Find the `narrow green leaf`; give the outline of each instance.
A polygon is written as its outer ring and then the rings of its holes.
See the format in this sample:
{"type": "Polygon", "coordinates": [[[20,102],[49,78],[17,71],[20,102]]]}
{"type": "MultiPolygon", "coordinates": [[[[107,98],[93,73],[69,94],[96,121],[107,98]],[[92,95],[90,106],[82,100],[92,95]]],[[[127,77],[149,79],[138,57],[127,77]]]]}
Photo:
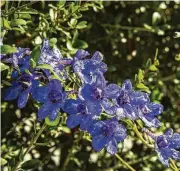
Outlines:
{"type": "Polygon", "coordinates": [[[0,70],[1,72],[5,70],[9,69],[9,66],[6,65],[0,62],[0,70]]]}
{"type": "Polygon", "coordinates": [[[88,45],[85,41],[76,39],[73,44],[73,47],[77,49],[82,48],[80,49],[84,49],[88,48],[88,45]]]}
{"type": "Polygon", "coordinates": [[[39,58],[41,53],[41,48],[39,44],[38,46],[36,46],[33,50],[30,55],[32,59],[36,62],[37,62],[39,58]]]}
{"type": "Polygon", "coordinates": [[[87,21],[82,21],[78,23],[76,27],[78,29],[82,29],[87,27],[87,21]]]}
{"type": "Polygon", "coordinates": [[[33,69],[34,68],[36,67],[36,63],[31,57],[30,61],[30,65],[33,69]]]}
{"type": "Polygon", "coordinates": [[[51,71],[53,71],[53,69],[50,65],[46,64],[41,64],[39,65],[35,68],[43,69],[47,69],[51,71]]]}
{"type": "Polygon", "coordinates": [[[14,53],[18,50],[16,48],[9,45],[2,45],[1,48],[1,54],[9,54],[14,53]]]}
{"type": "Polygon", "coordinates": [[[67,0],[59,0],[58,5],[59,8],[61,8],[65,5],[66,1],[67,0]]]}
{"type": "Polygon", "coordinates": [[[149,58],[146,63],[146,67],[148,67],[149,68],[152,64],[152,60],[149,58]]]}
{"type": "Polygon", "coordinates": [[[23,163],[21,166],[22,169],[34,169],[38,167],[41,163],[41,161],[37,159],[31,159],[33,160],[29,160],[23,163]]]}
{"type": "Polygon", "coordinates": [[[11,21],[11,26],[25,25],[28,23],[24,20],[22,19],[16,19],[11,21]]]}
{"type": "Polygon", "coordinates": [[[3,165],[7,164],[7,160],[3,158],[1,158],[1,166],[5,166],[3,165]]]}
{"type": "Polygon", "coordinates": [[[5,28],[10,29],[11,29],[10,24],[9,26],[9,21],[5,19],[3,19],[3,24],[5,28]]]}
{"type": "Polygon", "coordinates": [[[75,27],[77,23],[77,19],[73,18],[70,20],[70,26],[74,28],[75,27]]]}
{"type": "Polygon", "coordinates": [[[143,70],[139,69],[138,74],[138,80],[139,82],[143,82],[144,80],[144,74],[143,70]]]}
{"type": "Polygon", "coordinates": [[[53,121],[51,121],[47,116],[45,119],[45,123],[49,126],[57,126],[59,123],[61,114],[59,112],[57,118],[53,121]]]}
{"type": "Polygon", "coordinates": [[[157,71],[158,69],[155,65],[151,65],[149,68],[150,71],[157,71]]]}
{"type": "Polygon", "coordinates": [[[139,89],[145,91],[149,91],[149,88],[142,83],[139,83],[135,86],[139,89]]]}

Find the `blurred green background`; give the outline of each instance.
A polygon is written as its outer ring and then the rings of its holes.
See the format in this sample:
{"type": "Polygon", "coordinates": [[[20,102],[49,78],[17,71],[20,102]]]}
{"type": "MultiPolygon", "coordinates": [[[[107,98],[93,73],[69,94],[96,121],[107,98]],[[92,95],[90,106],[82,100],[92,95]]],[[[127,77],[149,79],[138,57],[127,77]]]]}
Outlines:
{"type": "MultiPolygon", "coordinates": [[[[9,1],[1,2],[2,11],[1,20],[1,36],[4,44],[14,45],[18,47],[30,47],[31,49],[41,44],[44,38],[57,38],[57,45],[60,49],[64,57],[72,57],[79,48],[88,50],[91,54],[97,50],[104,54],[104,60],[108,67],[108,72],[105,74],[107,81],[121,84],[124,79],[130,78],[133,82],[134,87],[141,90],[151,92],[151,101],[163,103],[165,111],[159,118],[162,122],[162,127],[155,130],[160,134],[167,128],[172,127],[175,131],[180,133],[180,39],[174,37],[174,33],[180,30],[180,1],[151,1],[153,2],[123,1],[64,1],[9,1]],[[143,81],[137,78],[143,70],[143,81]],[[144,87],[137,85],[142,82],[144,87]]],[[[65,125],[65,115],[63,115],[60,126],[48,128],[41,136],[35,149],[30,153],[25,156],[25,160],[35,158],[41,161],[34,170],[38,170],[49,171],[53,170],[82,171],[124,171],[128,170],[113,156],[109,156],[104,150],[97,154],[91,147],[91,143],[83,139],[84,134],[77,129],[69,130],[65,125]]],[[[21,110],[17,109],[16,102],[4,102],[2,99],[1,112],[1,137],[2,141],[1,148],[1,155],[4,160],[2,168],[4,171],[8,170],[8,165],[13,166],[19,155],[21,148],[26,146],[32,136],[39,128],[42,123],[38,122],[36,116],[37,108],[31,99],[25,108],[21,110]]],[[[138,171],[160,171],[169,170],[159,162],[155,153],[146,147],[135,137],[133,132],[130,131],[128,137],[123,145],[119,143],[119,150],[121,156],[138,171]]],[[[2,79],[9,79],[6,73],[2,72],[2,79]]],[[[2,95],[7,85],[2,81],[2,95]]]]}

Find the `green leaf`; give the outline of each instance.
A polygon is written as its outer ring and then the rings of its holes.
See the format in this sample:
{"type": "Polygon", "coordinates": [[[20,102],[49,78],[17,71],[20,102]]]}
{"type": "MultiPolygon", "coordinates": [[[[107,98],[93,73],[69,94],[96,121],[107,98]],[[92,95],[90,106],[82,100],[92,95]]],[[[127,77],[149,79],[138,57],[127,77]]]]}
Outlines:
{"type": "Polygon", "coordinates": [[[39,44],[38,46],[36,46],[33,50],[30,55],[32,59],[36,62],[37,62],[39,58],[41,53],[41,48],[39,44]]]}
{"type": "Polygon", "coordinates": [[[53,69],[50,65],[46,64],[41,64],[39,65],[35,68],[43,69],[47,69],[51,71],[53,71],[53,69]]]}
{"type": "Polygon", "coordinates": [[[50,47],[54,47],[54,44],[55,46],[57,42],[57,38],[51,38],[50,41],[50,47]]]}
{"type": "Polygon", "coordinates": [[[68,127],[64,126],[62,126],[60,127],[63,132],[68,134],[72,132],[71,131],[68,127]]]}
{"type": "Polygon", "coordinates": [[[73,18],[70,20],[70,24],[69,25],[74,28],[77,23],[77,19],[73,18]]]}
{"type": "Polygon", "coordinates": [[[65,5],[66,1],[67,0],[59,0],[58,5],[59,8],[61,8],[65,5]]]}
{"type": "Polygon", "coordinates": [[[41,163],[41,161],[37,159],[31,159],[33,160],[29,160],[23,163],[21,166],[22,169],[34,169],[38,167],[41,163]]]}
{"type": "Polygon", "coordinates": [[[45,119],[45,123],[49,126],[57,126],[59,123],[61,114],[59,112],[57,118],[53,121],[51,121],[47,116],[45,119]]]}
{"type": "Polygon", "coordinates": [[[57,30],[62,32],[64,34],[69,38],[71,38],[71,34],[68,32],[62,29],[63,28],[56,27],[57,30]]]}
{"type": "Polygon", "coordinates": [[[76,39],[73,44],[73,47],[77,49],[82,48],[80,49],[84,49],[88,48],[88,45],[85,41],[76,39]]]}
{"type": "Polygon", "coordinates": [[[149,68],[150,71],[157,71],[158,69],[155,65],[151,65],[149,68]]]}
{"type": "Polygon", "coordinates": [[[152,60],[149,58],[146,63],[146,67],[148,67],[149,68],[152,64],[152,60]]]}
{"type": "Polygon", "coordinates": [[[139,68],[138,75],[138,80],[139,82],[143,82],[144,80],[144,71],[140,69],[139,68]]]}
{"type": "Polygon", "coordinates": [[[31,57],[30,61],[30,65],[33,69],[34,68],[36,67],[36,63],[31,57]]]}
{"type": "Polygon", "coordinates": [[[3,19],[3,24],[5,28],[10,29],[11,29],[10,24],[9,26],[9,21],[5,19],[3,19]]]}
{"type": "Polygon", "coordinates": [[[0,70],[1,72],[5,70],[9,69],[9,66],[6,65],[0,62],[0,70]]]}
{"type": "Polygon", "coordinates": [[[14,53],[18,50],[16,48],[9,45],[2,45],[1,48],[1,54],[9,54],[14,53]]]}
{"type": "Polygon", "coordinates": [[[78,23],[76,27],[78,29],[82,29],[87,27],[87,21],[82,21],[78,23]]]}
{"type": "Polygon", "coordinates": [[[142,83],[138,83],[136,86],[137,88],[143,91],[149,92],[149,88],[142,83]]]}
{"type": "Polygon", "coordinates": [[[1,166],[5,165],[6,163],[7,165],[7,160],[3,158],[1,158],[1,166]]]}
{"type": "Polygon", "coordinates": [[[22,19],[16,19],[11,21],[11,26],[25,25],[28,23],[24,20],[22,19]]]}

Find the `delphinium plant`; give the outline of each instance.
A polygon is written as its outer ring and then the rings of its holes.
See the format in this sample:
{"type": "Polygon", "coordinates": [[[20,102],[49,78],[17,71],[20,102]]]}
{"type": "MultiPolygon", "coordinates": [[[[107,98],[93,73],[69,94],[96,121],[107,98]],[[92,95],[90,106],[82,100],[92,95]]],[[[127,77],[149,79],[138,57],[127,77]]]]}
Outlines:
{"type": "MultiPolygon", "coordinates": [[[[98,2],[96,4],[80,5],[82,2],[68,3],[60,1],[57,6],[49,5],[49,13],[50,17],[28,7],[34,3],[33,0],[30,4],[8,11],[8,2],[2,16],[3,22],[3,33],[1,36],[1,70],[4,75],[2,80],[3,86],[3,92],[2,99],[7,102],[12,101],[16,102],[18,108],[22,110],[31,102],[36,107],[31,110],[37,111],[37,115],[35,120],[39,125],[34,124],[34,133],[27,136],[30,142],[20,147],[17,155],[6,156],[6,160],[2,158],[2,162],[12,159],[8,164],[8,170],[24,170],[31,168],[45,165],[45,162],[35,159],[24,161],[25,156],[32,151],[39,145],[49,146],[48,137],[41,143],[38,142],[39,138],[44,136],[45,131],[47,134],[55,128],[63,130],[65,125],[70,129],[65,131],[69,135],[71,129],[73,134],[78,127],[80,130],[77,138],[73,143],[79,143],[82,139],[92,143],[92,149],[100,154],[104,149],[109,153],[111,157],[115,156],[123,165],[124,168],[134,171],[133,166],[122,157],[119,148],[122,144],[122,151],[123,149],[124,140],[130,137],[138,139],[148,148],[156,152],[161,163],[175,171],[179,170],[175,162],[180,159],[180,134],[176,133],[170,128],[161,135],[149,131],[161,127],[162,123],[158,118],[162,113],[164,107],[159,103],[152,102],[150,99],[151,93],[148,86],[144,82],[144,76],[149,72],[156,72],[159,65],[158,57],[158,50],[153,61],[147,60],[147,70],[140,69],[135,77],[135,85],[132,84],[130,79],[124,80],[121,84],[117,83],[112,83],[107,80],[105,75],[108,70],[108,66],[104,62],[104,57],[102,53],[98,51],[92,54],[83,49],[87,48],[88,44],[84,41],[78,39],[79,34],[81,29],[87,27],[87,22],[82,21],[78,21],[81,16],[81,11],[87,11],[89,7],[101,7],[98,2]],[[28,25],[32,25],[35,30],[32,35],[33,43],[37,46],[33,49],[27,48],[25,42],[22,47],[17,47],[6,44],[3,45],[3,37],[11,30],[17,30],[24,34],[28,29],[28,25]],[[21,18],[24,13],[27,16],[28,9],[30,14],[39,16],[40,21],[38,26],[21,18]],[[58,15],[62,17],[62,20],[58,20],[58,15]],[[9,71],[8,78],[6,74],[7,69],[9,71]],[[44,42],[38,42],[39,38],[44,42]],[[61,34],[60,38],[56,35],[61,34]],[[67,5],[67,9],[63,6],[67,5]],[[65,44],[67,48],[62,45],[65,44]],[[142,135],[145,134],[146,138],[142,135]]],[[[65,170],[73,153],[73,147],[63,163],[63,169],[65,170]]],[[[47,162],[49,160],[47,155],[47,162]]]]}
{"type": "MultiPolygon", "coordinates": [[[[6,101],[17,100],[17,104],[19,108],[24,108],[30,98],[37,102],[38,110],[37,116],[39,121],[44,123],[39,131],[32,140],[26,151],[22,154],[23,156],[31,150],[40,135],[47,126],[53,123],[59,124],[59,119],[63,113],[67,113],[67,126],[71,129],[80,126],[81,131],[86,131],[88,134],[88,140],[92,142],[92,146],[94,150],[101,151],[104,147],[110,155],[115,155],[127,167],[131,170],[135,170],[117,154],[118,143],[123,143],[124,139],[128,136],[127,129],[133,129],[140,140],[149,147],[156,151],[161,162],[166,166],[171,166],[171,169],[178,170],[173,160],[180,160],[180,152],[177,150],[180,146],[180,134],[174,133],[172,129],[167,130],[164,135],[156,136],[147,129],[153,127],[158,128],[161,124],[157,117],[163,112],[163,106],[157,103],[151,102],[148,93],[141,91],[134,90],[130,80],[125,80],[121,86],[114,83],[110,83],[105,79],[104,74],[109,67],[103,61],[103,55],[98,51],[91,55],[85,50],[79,49],[72,58],[63,57],[56,45],[50,46],[49,40],[45,39],[41,48],[39,57],[37,63],[35,63],[30,49],[18,48],[13,48],[16,52],[6,55],[6,45],[1,45],[1,59],[4,65],[9,65],[13,68],[12,71],[10,85],[4,93],[4,98],[6,101]],[[154,144],[149,144],[140,134],[144,131],[154,140],[154,144]],[[136,123],[137,119],[143,121],[145,129],[138,130],[136,123]],[[70,82],[77,86],[71,88],[70,82]]],[[[11,170],[20,169],[23,161],[19,160],[11,170]]]]}

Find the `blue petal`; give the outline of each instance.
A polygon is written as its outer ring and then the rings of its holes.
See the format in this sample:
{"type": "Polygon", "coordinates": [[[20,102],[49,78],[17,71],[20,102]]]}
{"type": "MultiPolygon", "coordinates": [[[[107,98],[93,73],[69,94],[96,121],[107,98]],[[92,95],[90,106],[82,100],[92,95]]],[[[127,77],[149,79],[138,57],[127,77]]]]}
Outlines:
{"type": "Polygon", "coordinates": [[[134,91],[131,95],[131,103],[134,105],[143,105],[149,102],[150,101],[149,96],[147,93],[136,91],[134,91]]]}
{"type": "Polygon", "coordinates": [[[80,94],[79,94],[81,97],[82,98],[85,100],[94,100],[93,96],[92,98],[93,91],[93,87],[89,84],[84,84],[80,90],[80,94]]]}
{"type": "Polygon", "coordinates": [[[104,108],[105,112],[108,114],[112,115],[116,113],[117,109],[117,107],[109,100],[104,98],[101,103],[103,108],[104,108]]]}
{"type": "Polygon", "coordinates": [[[115,155],[113,154],[117,153],[117,143],[115,139],[112,140],[108,143],[107,148],[108,153],[112,154],[110,155],[115,155]]]}
{"type": "Polygon", "coordinates": [[[82,115],[69,115],[67,120],[66,123],[68,127],[72,129],[73,128],[77,126],[81,123],[82,117],[82,115]]]}
{"type": "Polygon", "coordinates": [[[105,87],[104,92],[104,96],[108,98],[117,98],[118,94],[119,94],[120,88],[118,85],[114,84],[109,84],[109,85],[105,87]]]}
{"type": "Polygon", "coordinates": [[[25,90],[20,93],[18,100],[18,108],[24,108],[27,103],[29,95],[30,88],[29,90],[29,88],[25,90]]]}
{"type": "Polygon", "coordinates": [[[176,148],[174,149],[178,148],[176,149],[180,148],[180,134],[176,133],[174,133],[170,139],[168,143],[169,143],[169,147],[172,148],[176,148]]]}
{"type": "Polygon", "coordinates": [[[155,116],[156,116],[162,113],[163,111],[163,106],[160,104],[153,103],[149,103],[148,105],[147,103],[147,107],[152,111],[148,113],[150,114],[148,115],[155,116]]]}
{"type": "Polygon", "coordinates": [[[18,77],[18,71],[14,70],[11,75],[11,78],[15,78],[18,77]]]}
{"type": "Polygon", "coordinates": [[[127,136],[126,130],[127,132],[127,130],[124,125],[118,124],[116,128],[116,131],[114,137],[117,142],[120,142],[124,141],[124,140],[127,136]]]}
{"type": "Polygon", "coordinates": [[[92,145],[95,150],[98,151],[102,150],[105,146],[106,145],[111,141],[111,138],[106,136],[102,134],[101,135],[94,137],[93,137],[92,141],[92,145]]]}
{"type": "Polygon", "coordinates": [[[66,100],[66,101],[64,105],[63,110],[67,113],[71,115],[74,115],[78,113],[77,106],[82,102],[80,100],[70,99],[66,100]]]}
{"type": "Polygon", "coordinates": [[[98,51],[96,51],[93,55],[91,59],[93,60],[102,61],[103,60],[103,56],[102,53],[101,53],[98,51]]]}
{"type": "Polygon", "coordinates": [[[91,116],[89,115],[85,115],[81,117],[83,118],[82,119],[80,125],[81,130],[88,130],[88,129],[92,122],[93,121],[91,116]]]}
{"type": "Polygon", "coordinates": [[[168,128],[164,134],[168,136],[174,135],[173,134],[173,130],[174,129],[170,128],[169,129],[168,128]]]}
{"type": "Polygon", "coordinates": [[[122,88],[128,91],[132,90],[132,84],[130,80],[128,79],[124,81],[122,85],[122,88]]]}
{"type": "Polygon", "coordinates": [[[142,121],[147,125],[145,126],[151,127],[155,127],[156,128],[161,126],[161,122],[156,118],[149,117],[147,113],[147,116],[145,113],[144,115],[142,114],[143,115],[139,117],[143,120],[142,121]]]}
{"type": "Polygon", "coordinates": [[[134,120],[138,118],[138,114],[135,108],[132,106],[128,104],[123,105],[124,107],[124,111],[127,118],[134,120]]]}
{"type": "Polygon", "coordinates": [[[87,101],[87,105],[88,113],[92,115],[90,116],[95,116],[96,114],[96,116],[100,114],[102,112],[102,108],[99,101],[94,101],[96,102],[91,101],[87,101]]]}
{"type": "Polygon", "coordinates": [[[80,50],[77,50],[76,55],[75,53],[74,58],[76,58],[80,60],[86,57],[87,56],[89,56],[89,53],[86,51],[82,49],[78,49],[80,50]]]}
{"type": "Polygon", "coordinates": [[[48,97],[49,90],[47,86],[40,86],[42,87],[38,87],[32,88],[32,96],[33,98],[41,103],[43,103],[47,101],[48,97]]]}
{"type": "Polygon", "coordinates": [[[43,120],[44,119],[48,116],[50,111],[51,111],[53,107],[51,102],[49,101],[48,101],[42,105],[39,109],[38,112],[38,116],[39,120],[43,120]]]}
{"type": "Polygon", "coordinates": [[[13,100],[17,98],[19,94],[22,90],[23,89],[21,85],[16,85],[12,86],[6,90],[4,99],[8,101],[9,101],[13,100]]]}
{"type": "Polygon", "coordinates": [[[103,134],[102,128],[106,123],[102,121],[98,121],[94,123],[91,130],[89,130],[89,134],[90,133],[92,137],[97,136],[103,134]]]}
{"type": "Polygon", "coordinates": [[[49,115],[48,116],[51,121],[53,121],[57,118],[58,114],[58,113],[60,109],[58,106],[59,105],[52,104],[51,110],[49,111],[49,115]]]}
{"type": "Polygon", "coordinates": [[[60,82],[58,81],[60,80],[54,79],[50,81],[48,85],[49,88],[55,90],[62,91],[62,86],[60,82]]]}

